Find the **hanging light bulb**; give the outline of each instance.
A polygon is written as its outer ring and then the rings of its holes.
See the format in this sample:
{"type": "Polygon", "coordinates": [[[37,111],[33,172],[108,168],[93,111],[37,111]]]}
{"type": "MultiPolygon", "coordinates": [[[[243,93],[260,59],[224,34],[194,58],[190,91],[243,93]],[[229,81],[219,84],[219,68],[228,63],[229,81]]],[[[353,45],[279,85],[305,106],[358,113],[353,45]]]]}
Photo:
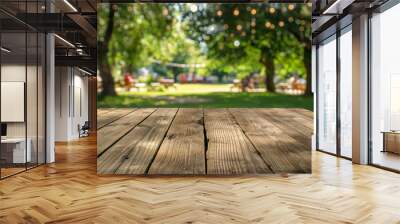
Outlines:
{"type": "Polygon", "coordinates": [[[190,10],[194,13],[198,11],[198,9],[197,5],[193,4],[190,6],[190,10]]]}
{"type": "Polygon", "coordinates": [[[240,45],[240,41],[239,40],[235,40],[234,42],[234,46],[237,47],[241,46],[240,45]]]}
{"type": "Polygon", "coordinates": [[[220,10],[217,11],[217,16],[221,17],[223,14],[224,13],[220,10]]]}
{"type": "Polygon", "coordinates": [[[252,10],[251,8],[251,13],[252,15],[256,15],[257,11],[254,7],[252,10]]]}
{"type": "Polygon", "coordinates": [[[276,10],[274,7],[270,7],[269,9],[269,13],[274,14],[276,10]]]}
{"type": "Polygon", "coordinates": [[[237,9],[236,8],[233,12],[234,17],[235,16],[238,16],[240,13],[241,12],[237,9]]]}
{"type": "Polygon", "coordinates": [[[284,21],[279,21],[278,25],[281,27],[283,27],[285,25],[284,21]]]}
{"type": "Polygon", "coordinates": [[[237,30],[240,31],[242,30],[242,27],[239,23],[236,27],[237,30]]]}
{"type": "Polygon", "coordinates": [[[162,13],[164,16],[168,16],[169,12],[167,8],[163,8],[162,13]]]}
{"type": "Polygon", "coordinates": [[[291,11],[295,8],[295,5],[293,4],[289,4],[288,6],[288,10],[291,11]]]}
{"type": "Polygon", "coordinates": [[[254,19],[252,19],[251,24],[252,27],[255,27],[256,25],[256,20],[254,19]]]}
{"type": "Polygon", "coordinates": [[[265,27],[267,28],[270,28],[272,24],[268,21],[265,23],[265,27]]]}

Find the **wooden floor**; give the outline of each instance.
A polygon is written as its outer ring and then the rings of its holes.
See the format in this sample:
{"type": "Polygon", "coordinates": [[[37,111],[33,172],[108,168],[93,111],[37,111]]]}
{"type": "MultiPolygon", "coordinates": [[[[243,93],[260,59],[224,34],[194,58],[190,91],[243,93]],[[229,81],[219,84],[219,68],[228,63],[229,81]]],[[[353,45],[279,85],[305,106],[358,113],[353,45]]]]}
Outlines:
{"type": "Polygon", "coordinates": [[[400,175],[369,166],[354,165],[349,161],[318,152],[312,151],[312,174],[278,175],[269,175],[250,177],[160,177],[101,176],[96,175],[96,142],[94,136],[66,144],[56,144],[56,163],[39,167],[0,181],[0,223],[8,224],[13,223],[150,223],[212,223],[372,223],[400,223],[400,175]]]}
{"type": "Polygon", "coordinates": [[[233,175],[256,174],[285,173],[311,173],[311,137],[313,130],[312,112],[302,109],[233,109],[147,108],[145,109],[122,109],[99,111],[98,120],[99,125],[98,134],[98,174],[162,175],[233,175]]]}

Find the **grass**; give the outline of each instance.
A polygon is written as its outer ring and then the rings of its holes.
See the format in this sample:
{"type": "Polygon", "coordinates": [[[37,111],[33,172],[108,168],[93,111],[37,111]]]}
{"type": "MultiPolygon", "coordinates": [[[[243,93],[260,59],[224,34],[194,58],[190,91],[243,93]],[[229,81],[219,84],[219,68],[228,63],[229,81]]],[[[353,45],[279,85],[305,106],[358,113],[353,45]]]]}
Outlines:
{"type": "Polygon", "coordinates": [[[313,98],[309,97],[289,95],[277,93],[257,92],[248,93],[234,92],[230,92],[230,85],[226,84],[187,84],[183,85],[178,85],[176,90],[172,89],[160,92],[156,91],[124,92],[120,91],[118,96],[98,97],[98,108],[115,107],[169,107],[214,108],[304,108],[309,110],[313,110],[313,98]]]}

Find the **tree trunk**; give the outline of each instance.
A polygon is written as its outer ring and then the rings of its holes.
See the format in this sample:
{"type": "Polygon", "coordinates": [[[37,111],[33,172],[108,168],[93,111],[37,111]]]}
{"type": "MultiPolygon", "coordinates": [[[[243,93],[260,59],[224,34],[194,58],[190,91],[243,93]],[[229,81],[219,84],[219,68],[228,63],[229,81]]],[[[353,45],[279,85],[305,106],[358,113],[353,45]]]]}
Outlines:
{"type": "Polygon", "coordinates": [[[115,87],[114,84],[115,84],[114,79],[112,75],[111,68],[108,61],[109,43],[111,39],[113,30],[114,22],[114,4],[110,4],[109,8],[109,12],[107,26],[104,38],[104,40],[99,42],[98,47],[99,45],[99,50],[100,76],[102,80],[102,90],[101,95],[106,96],[112,96],[116,95],[115,87]]]}
{"type": "Polygon", "coordinates": [[[266,78],[265,80],[266,90],[269,92],[276,92],[275,87],[274,79],[275,75],[275,69],[274,58],[272,57],[265,57],[263,61],[264,61],[265,71],[266,78]]]}
{"type": "Polygon", "coordinates": [[[178,78],[179,74],[178,73],[174,73],[173,76],[174,76],[173,79],[174,77],[174,82],[177,83],[178,83],[178,78]]]}
{"type": "Polygon", "coordinates": [[[311,96],[312,94],[312,67],[311,63],[312,63],[311,59],[312,55],[311,51],[312,51],[310,44],[307,44],[305,48],[304,49],[303,57],[303,61],[306,71],[306,87],[304,95],[307,96],[311,96]]]}

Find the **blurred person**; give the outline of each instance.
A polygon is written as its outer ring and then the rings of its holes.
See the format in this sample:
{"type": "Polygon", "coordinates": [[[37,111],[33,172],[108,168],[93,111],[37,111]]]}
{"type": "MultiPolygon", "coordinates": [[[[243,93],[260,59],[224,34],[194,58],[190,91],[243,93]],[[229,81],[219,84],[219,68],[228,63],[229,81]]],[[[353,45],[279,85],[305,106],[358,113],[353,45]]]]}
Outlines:
{"type": "Polygon", "coordinates": [[[127,71],[124,75],[124,83],[126,90],[127,91],[129,92],[131,88],[132,88],[134,83],[134,79],[130,73],[128,72],[127,71]]]}

